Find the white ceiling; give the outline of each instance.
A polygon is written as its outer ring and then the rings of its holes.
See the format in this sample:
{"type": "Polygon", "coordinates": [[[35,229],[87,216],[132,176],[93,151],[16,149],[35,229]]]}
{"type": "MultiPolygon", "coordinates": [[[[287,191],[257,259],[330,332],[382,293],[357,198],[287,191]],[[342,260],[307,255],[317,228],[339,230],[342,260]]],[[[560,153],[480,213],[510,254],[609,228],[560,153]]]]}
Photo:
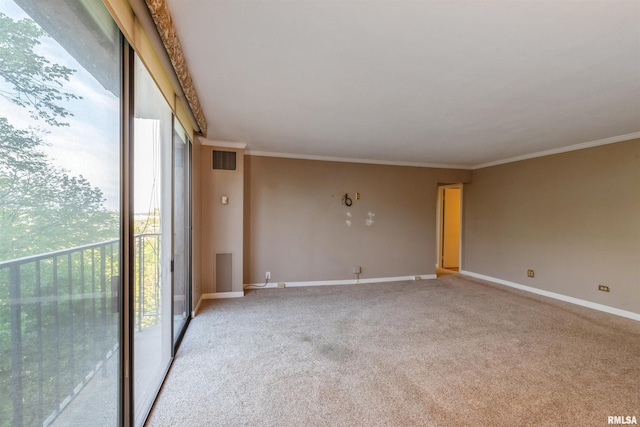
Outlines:
{"type": "Polygon", "coordinates": [[[587,146],[640,136],[640,1],[355,1],[265,0],[257,1],[167,0],[209,127],[208,140],[246,143],[249,151],[401,163],[475,167],[576,145],[587,146]]]}

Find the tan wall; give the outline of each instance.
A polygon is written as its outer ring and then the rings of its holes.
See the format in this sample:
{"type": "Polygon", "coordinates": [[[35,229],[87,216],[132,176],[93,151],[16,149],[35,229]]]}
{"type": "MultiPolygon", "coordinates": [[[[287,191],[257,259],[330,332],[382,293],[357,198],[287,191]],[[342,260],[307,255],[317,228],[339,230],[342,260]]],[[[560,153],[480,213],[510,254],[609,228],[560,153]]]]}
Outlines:
{"type": "Polygon", "coordinates": [[[245,196],[244,283],[264,283],[266,270],[271,272],[271,282],[335,280],[353,279],[352,266],[362,266],[361,278],[390,277],[434,273],[436,258],[436,217],[438,184],[468,182],[471,171],[405,167],[245,156],[245,196]],[[351,208],[342,204],[342,197],[346,192],[353,201],[351,208]],[[356,200],[355,192],[361,193],[361,200],[356,200]],[[369,212],[376,216],[369,218],[369,212]],[[374,222],[367,225],[367,219],[374,222]]]}
{"type": "Polygon", "coordinates": [[[202,234],[202,196],[201,191],[202,187],[201,180],[201,170],[202,146],[197,138],[193,138],[192,142],[192,230],[191,239],[192,237],[192,308],[194,311],[202,294],[202,274],[201,270],[202,262],[201,238],[202,234]]]}
{"type": "Polygon", "coordinates": [[[463,270],[469,271],[633,312],[640,313],[640,139],[497,166],[473,171],[472,183],[464,186],[463,217],[463,270]],[[596,290],[599,284],[609,285],[611,293],[596,290]],[[535,276],[532,280],[526,276],[527,269],[535,269],[535,276]]]}
{"type": "Polygon", "coordinates": [[[244,176],[244,151],[225,148],[216,148],[209,146],[202,146],[200,159],[202,232],[201,237],[201,259],[202,293],[212,293],[221,291],[216,287],[215,278],[215,267],[214,262],[216,253],[231,253],[233,258],[232,273],[232,292],[241,292],[243,288],[243,250],[244,176]],[[212,170],[212,153],[214,149],[236,152],[237,171],[212,170]],[[224,194],[229,198],[229,205],[222,205],[221,199],[224,194]]]}

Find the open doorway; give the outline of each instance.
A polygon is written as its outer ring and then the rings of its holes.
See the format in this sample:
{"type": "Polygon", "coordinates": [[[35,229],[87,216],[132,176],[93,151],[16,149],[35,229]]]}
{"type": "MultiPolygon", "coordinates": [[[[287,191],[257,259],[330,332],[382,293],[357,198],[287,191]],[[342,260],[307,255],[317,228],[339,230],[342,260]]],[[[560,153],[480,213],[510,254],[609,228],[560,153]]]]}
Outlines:
{"type": "Polygon", "coordinates": [[[436,266],[436,273],[438,276],[456,273],[460,270],[461,239],[461,216],[462,196],[462,184],[452,184],[439,186],[438,208],[438,237],[437,241],[438,251],[438,256],[436,266]]]}

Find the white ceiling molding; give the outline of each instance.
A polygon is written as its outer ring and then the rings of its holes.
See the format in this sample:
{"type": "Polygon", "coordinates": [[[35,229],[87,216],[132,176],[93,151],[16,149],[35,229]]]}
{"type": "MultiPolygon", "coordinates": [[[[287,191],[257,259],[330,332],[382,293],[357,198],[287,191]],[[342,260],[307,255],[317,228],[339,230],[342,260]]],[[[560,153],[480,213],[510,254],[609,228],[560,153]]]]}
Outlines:
{"type": "Polygon", "coordinates": [[[372,164],[380,165],[401,166],[427,168],[462,169],[469,170],[471,167],[464,165],[427,163],[413,162],[387,161],[370,159],[347,158],[297,154],[247,150],[244,155],[263,157],[271,157],[297,159],[349,163],[372,164]]]}
{"type": "Polygon", "coordinates": [[[622,135],[573,145],[529,154],[485,163],[473,166],[471,169],[475,170],[514,162],[557,154],[584,149],[635,139],[640,139],[640,132],[636,132],[630,134],[622,135]]]}
{"type": "Polygon", "coordinates": [[[247,145],[246,143],[238,142],[211,140],[203,137],[199,137],[199,140],[202,145],[208,146],[212,146],[226,148],[241,149],[245,149],[247,145]]]}
{"type": "MultiPolygon", "coordinates": [[[[622,135],[573,145],[550,150],[546,150],[525,155],[513,157],[471,166],[464,165],[411,162],[385,161],[380,160],[336,157],[297,154],[250,150],[245,151],[245,155],[264,157],[271,157],[310,160],[369,164],[431,168],[440,168],[455,169],[474,170],[530,159],[579,150],[620,142],[636,139],[640,139],[640,132],[635,132],[630,134],[622,135]]],[[[245,148],[246,144],[242,147],[238,147],[238,143],[212,141],[208,141],[205,145],[214,145],[224,147],[241,148],[245,148]]]]}

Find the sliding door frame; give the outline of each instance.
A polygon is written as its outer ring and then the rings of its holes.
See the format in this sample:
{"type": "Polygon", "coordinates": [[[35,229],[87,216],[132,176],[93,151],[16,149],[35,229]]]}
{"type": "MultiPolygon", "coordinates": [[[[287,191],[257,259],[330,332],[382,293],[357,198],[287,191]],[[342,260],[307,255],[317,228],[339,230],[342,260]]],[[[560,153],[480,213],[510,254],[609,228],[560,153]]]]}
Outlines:
{"type": "MultiPolygon", "coordinates": [[[[185,249],[187,252],[184,262],[187,271],[178,273],[185,274],[185,310],[187,316],[181,330],[174,340],[174,323],[173,321],[175,305],[172,300],[171,309],[171,315],[172,319],[171,328],[172,343],[171,356],[173,360],[190,322],[191,317],[192,269],[191,263],[192,259],[192,250],[191,246],[192,238],[192,175],[191,171],[192,165],[191,148],[192,142],[188,134],[185,131],[185,147],[186,165],[184,191],[186,200],[184,208],[184,216],[186,220],[184,233],[185,237],[185,249]]],[[[173,115],[172,132],[172,177],[171,181],[172,207],[172,235],[175,235],[175,221],[173,217],[175,210],[175,165],[176,125],[180,126],[184,130],[182,125],[174,113],[173,115]]],[[[171,285],[171,295],[175,297],[174,290],[175,270],[172,266],[171,285]]],[[[175,243],[172,238],[172,265],[175,265],[175,243]]]]}
{"type": "MultiPolygon", "coordinates": [[[[134,207],[133,202],[135,184],[134,179],[134,136],[135,128],[134,64],[136,52],[121,32],[121,56],[122,60],[121,75],[121,160],[121,198],[120,202],[121,216],[121,238],[122,244],[121,259],[122,271],[119,307],[121,311],[120,322],[120,363],[119,382],[118,425],[126,427],[135,426],[134,379],[136,374],[132,368],[134,363],[135,269],[134,207]]],[[[180,333],[172,343],[170,360],[164,374],[165,378],[191,320],[192,300],[191,302],[193,272],[192,267],[192,230],[193,224],[192,193],[192,143],[190,134],[186,134],[185,154],[187,158],[188,169],[185,173],[185,194],[187,198],[184,209],[187,222],[185,226],[186,244],[188,255],[185,259],[186,295],[186,320],[180,333]]],[[[171,173],[172,186],[171,191],[173,212],[174,180],[173,169],[171,173]]],[[[179,123],[174,111],[172,112],[172,127],[179,123]]],[[[171,271],[171,291],[173,295],[173,280],[175,272],[171,271]]],[[[173,303],[171,305],[171,319],[174,313],[173,303]]],[[[172,147],[176,142],[172,140],[172,147]]],[[[172,247],[172,259],[174,255],[172,247]]]]}
{"type": "MultiPolygon", "coordinates": [[[[135,425],[134,384],[135,373],[133,369],[134,360],[135,272],[135,248],[134,211],[133,200],[135,184],[134,179],[134,134],[135,130],[134,101],[134,72],[135,50],[121,34],[121,55],[122,59],[121,78],[122,97],[121,102],[121,198],[120,202],[121,214],[121,237],[122,245],[121,258],[122,272],[119,307],[121,311],[120,322],[120,341],[121,347],[120,356],[118,425],[129,427],[135,425]]],[[[192,264],[192,239],[193,219],[192,198],[193,194],[192,183],[192,140],[186,133],[185,156],[187,156],[187,170],[185,174],[185,217],[188,221],[185,225],[185,243],[188,253],[185,259],[185,273],[186,301],[186,320],[176,339],[172,340],[171,357],[165,372],[165,378],[191,320],[192,301],[191,301],[193,273],[192,264]]],[[[171,177],[172,213],[174,206],[174,170],[171,177]]],[[[173,282],[176,271],[171,272],[171,292],[173,297],[173,282]]],[[[174,127],[178,122],[176,115],[172,114],[174,127]]],[[[171,319],[174,314],[174,307],[171,303],[171,319]]],[[[171,325],[173,338],[173,320],[171,325]]],[[[176,141],[172,140],[172,148],[176,141]]],[[[172,249],[172,258],[175,256],[172,249]]]]}
{"type": "Polygon", "coordinates": [[[121,203],[123,252],[122,257],[122,279],[121,318],[122,344],[121,358],[120,415],[119,425],[126,427],[134,425],[133,394],[133,373],[131,368],[133,364],[133,343],[134,323],[133,319],[134,307],[134,282],[135,278],[134,245],[134,225],[133,196],[134,192],[133,171],[133,160],[134,152],[132,143],[134,134],[133,124],[134,120],[133,71],[134,51],[124,36],[121,35],[123,64],[122,71],[122,150],[122,169],[121,173],[122,185],[122,199],[121,203]]]}

